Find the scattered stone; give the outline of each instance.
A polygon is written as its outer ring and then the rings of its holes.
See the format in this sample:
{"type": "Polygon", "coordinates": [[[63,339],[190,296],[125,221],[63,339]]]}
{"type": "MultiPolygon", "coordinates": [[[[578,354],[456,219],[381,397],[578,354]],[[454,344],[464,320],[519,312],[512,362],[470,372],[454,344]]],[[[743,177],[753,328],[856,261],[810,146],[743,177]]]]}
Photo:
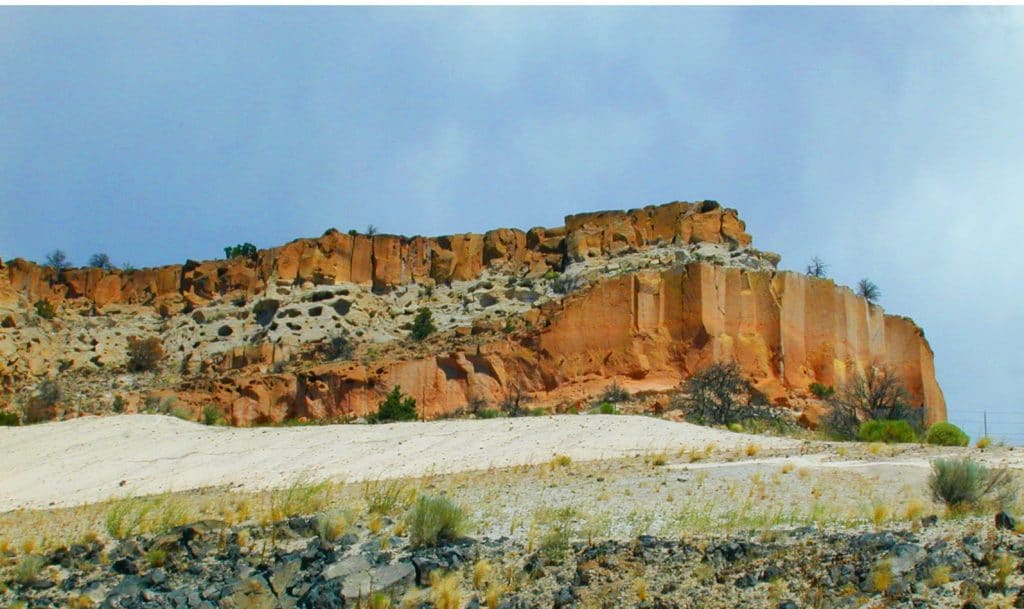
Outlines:
{"type": "Polygon", "coordinates": [[[1016,529],[1016,520],[1011,515],[1004,511],[999,511],[995,516],[995,526],[999,529],[1010,530],[1012,531],[1016,529]]]}

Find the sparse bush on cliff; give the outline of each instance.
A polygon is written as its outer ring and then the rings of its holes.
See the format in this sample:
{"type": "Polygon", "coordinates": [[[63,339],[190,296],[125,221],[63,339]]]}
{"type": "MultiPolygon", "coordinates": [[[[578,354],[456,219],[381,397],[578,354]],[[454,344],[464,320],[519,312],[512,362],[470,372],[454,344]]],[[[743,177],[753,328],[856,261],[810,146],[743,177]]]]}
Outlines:
{"type": "Polygon", "coordinates": [[[561,274],[551,281],[551,287],[554,292],[561,295],[566,295],[578,289],[582,284],[581,278],[565,274],[561,274]]]}
{"type": "Polygon", "coordinates": [[[598,403],[608,403],[615,404],[629,401],[632,397],[632,395],[618,384],[617,380],[614,380],[612,384],[606,388],[598,400],[598,403]]]}
{"type": "Polygon", "coordinates": [[[414,319],[410,332],[410,337],[414,340],[421,341],[430,335],[434,333],[437,329],[434,323],[432,313],[429,308],[424,307],[419,309],[414,319]]]}
{"type": "Polygon", "coordinates": [[[105,270],[110,270],[114,268],[114,266],[109,256],[104,253],[95,253],[88,260],[88,266],[105,270]]]}
{"type": "Polygon", "coordinates": [[[410,396],[404,396],[400,387],[396,385],[392,389],[387,395],[384,401],[380,403],[377,413],[370,415],[369,420],[374,423],[413,421],[417,419],[416,400],[410,396]]]}
{"type": "Polygon", "coordinates": [[[814,382],[809,387],[811,393],[820,399],[827,399],[831,397],[835,394],[835,390],[832,386],[814,382]]]}
{"type": "Polygon", "coordinates": [[[985,465],[966,457],[957,459],[937,459],[932,462],[932,470],[928,483],[934,499],[943,502],[951,512],[961,512],[979,508],[988,503],[995,503],[999,508],[1008,504],[1016,497],[1016,486],[1007,468],[988,469],[985,465]]]}
{"type": "Polygon", "coordinates": [[[164,355],[163,347],[159,338],[155,337],[144,338],[134,337],[128,337],[128,371],[148,371],[155,370],[158,366],[164,355]]]}
{"type": "Polygon", "coordinates": [[[468,520],[465,512],[462,507],[449,498],[442,495],[432,496],[420,496],[408,515],[407,522],[411,542],[414,547],[433,546],[443,541],[453,541],[464,535],[468,527],[468,520]]]}
{"type": "Polygon", "coordinates": [[[325,356],[330,360],[348,360],[352,359],[354,352],[354,348],[347,332],[343,331],[341,333],[333,337],[326,342],[324,349],[325,356]]]}
{"type": "Polygon", "coordinates": [[[873,419],[906,421],[916,432],[920,432],[923,413],[923,408],[913,407],[909,404],[909,393],[892,370],[882,367],[871,367],[863,374],[857,374],[828,400],[831,411],[823,421],[823,426],[826,431],[838,439],[854,439],[859,431],[861,422],[873,419]]]}
{"type": "Polygon", "coordinates": [[[508,417],[516,417],[531,416],[531,411],[527,405],[529,399],[523,395],[521,389],[517,386],[513,386],[500,406],[501,411],[508,417]]]}
{"type": "Polygon", "coordinates": [[[45,319],[50,320],[54,318],[56,314],[56,309],[50,301],[43,299],[41,299],[35,302],[34,307],[38,316],[45,319]]]}
{"type": "Polygon", "coordinates": [[[856,293],[869,302],[873,304],[877,302],[881,295],[880,290],[876,284],[867,278],[859,280],[856,293]]]}
{"type": "Polygon", "coordinates": [[[247,258],[254,261],[257,257],[257,250],[256,246],[247,242],[246,243],[238,244],[234,246],[228,246],[224,248],[226,258],[231,259],[239,257],[247,258]]]}
{"type": "Polygon", "coordinates": [[[969,445],[969,436],[954,424],[946,422],[939,422],[932,425],[927,431],[925,435],[925,441],[929,444],[944,446],[959,446],[963,447],[969,445]]]}
{"type": "Polygon", "coordinates": [[[807,265],[805,273],[809,276],[820,278],[826,278],[828,265],[822,261],[823,260],[816,256],[811,259],[811,262],[807,265]]]}
{"type": "Polygon", "coordinates": [[[59,249],[56,249],[46,255],[46,263],[44,265],[60,271],[66,270],[72,266],[72,264],[63,250],[59,249]]]}
{"type": "Polygon", "coordinates": [[[910,443],[917,441],[917,435],[912,427],[905,420],[870,420],[862,423],[858,432],[858,439],[865,442],[910,443]]]}
{"type": "Polygon", "coordinates": [[[45,379],[38,384],[33,392],[29,394],[23,404],[22,411],[22,420],[27,424],[31,424],[55,419],[57,414],[56,406],[61,400],[63,393],[62,388],[55,380],[45,379]]]}

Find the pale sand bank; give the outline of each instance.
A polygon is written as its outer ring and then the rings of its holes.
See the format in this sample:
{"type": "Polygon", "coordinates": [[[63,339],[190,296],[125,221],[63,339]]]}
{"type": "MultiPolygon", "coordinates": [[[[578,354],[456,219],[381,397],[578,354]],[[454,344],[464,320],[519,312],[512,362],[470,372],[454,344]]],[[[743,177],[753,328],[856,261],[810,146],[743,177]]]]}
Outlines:
{"type": "Polygon", "coordinates": [[[567,415],[508,419],[458,420],[380,425],[340,425],[279,428],[239,428],[211,427],[158,415],[126,415],[111,417],[95,417],[16,428],[0,428],[0,512],[20,508],[64,507],[99,501],[115,496],[185,490],[231,484],[249,490],[286,486],[300,477],[353,481],[389,477],[418,476],[544,462],[561,453],[577,460],[616,458],[642,452],[702,448],[713,442],[718,449],[741,448],[754,441],[763,449],[798,448],[797,440],[748,435],[640,416],[567,415]]]}

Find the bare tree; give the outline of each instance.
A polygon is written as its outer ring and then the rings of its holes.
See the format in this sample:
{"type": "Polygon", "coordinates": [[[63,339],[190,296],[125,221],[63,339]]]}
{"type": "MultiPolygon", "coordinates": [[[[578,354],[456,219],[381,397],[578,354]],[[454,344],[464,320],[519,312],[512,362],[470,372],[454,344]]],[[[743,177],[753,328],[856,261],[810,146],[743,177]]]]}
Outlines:
{"type": "Polygon", "coordinates": [[[114,268],[114,266],[107,254],[103,253],[96,253],[91,256],[88,261],[88,266],[98,268],[105,270],[110,270],[114,268]]]}
{"type": "Polygon", "coordinates": [[[379,231],[378,227],[372,224],[369,224],[366,229],[366,235],[371,236],[377,235],[379,231]]]}
{"type": "Polygon", "coordinates": [[[56,249],[46,255],[46,265],[59,271],[67,269],[71,267],[71,263],[66,254],[60,249],[56,249]]]}
{"type": "Polygon", "coordinates": [[[826,429],[837,436],[845,438],[855,437],[862,421],[872,419],[895,420],[905,420],[918,429],[921,424],[921,409],[912,407],[909,403],[910,397],[905,387],[892,370],[885,367],[870,367],[863,375],[857,374],[828,400],[832,410],[824,422],[826,429]]]}
{"type": "Polygon", "coordinates": [[[723,363],[719,362],[710,365],[686,381],[684,389],[688,396],[683,403],[688,418],[698,423],[708,425],[729,425],[743,418],[744,410],[748,407],[751,386],[741,374],[739,366],[735,362],[723,363]]]}
{"type": "Polygon", "coordinates": [[[813,277],[823,278],[827,277],[827,272],[828,266],[820,257],[814,256],[806,268],[806,274],[813,277]]]}

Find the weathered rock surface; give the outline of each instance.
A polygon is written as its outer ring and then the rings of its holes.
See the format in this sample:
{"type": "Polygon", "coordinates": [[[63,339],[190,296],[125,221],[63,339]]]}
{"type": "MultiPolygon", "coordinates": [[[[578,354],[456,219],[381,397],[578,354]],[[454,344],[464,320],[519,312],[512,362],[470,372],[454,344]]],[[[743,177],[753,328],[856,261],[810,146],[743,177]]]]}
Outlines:
{"type": "Polygon", "coordinates": [[[519,229],[498,229],[482,234],[449,235],[435,238],[348,234],[332,229],[317,239],[299,239],[285,245],[259,251],[255,260],[240,258],[199,262],[130,271],[77,268],[61,272],[17,258],[0,267],[0,275],[6,275],[0,286],[0,300],[12,291],[33,301],[45,299],[59,305],[64,299],[85,298],[101,308],[110,304],[163,304],[169,309],[217,297],[250,297],[264,291],[270,283],[336,285],[349,283],[384,288],[432,279],[437,282],[464,281],[477,278],[486,267],[514,273],[562,265],[561,252],[574,261],[593,256],[610,255],[659,243],[730,242],[747,246],[751,240],[735,211],[707,201],[694,204],[679,202],[633,210],[567,216],[564,229],[532,229],[546,236],[532,240],[519,229]]]}

